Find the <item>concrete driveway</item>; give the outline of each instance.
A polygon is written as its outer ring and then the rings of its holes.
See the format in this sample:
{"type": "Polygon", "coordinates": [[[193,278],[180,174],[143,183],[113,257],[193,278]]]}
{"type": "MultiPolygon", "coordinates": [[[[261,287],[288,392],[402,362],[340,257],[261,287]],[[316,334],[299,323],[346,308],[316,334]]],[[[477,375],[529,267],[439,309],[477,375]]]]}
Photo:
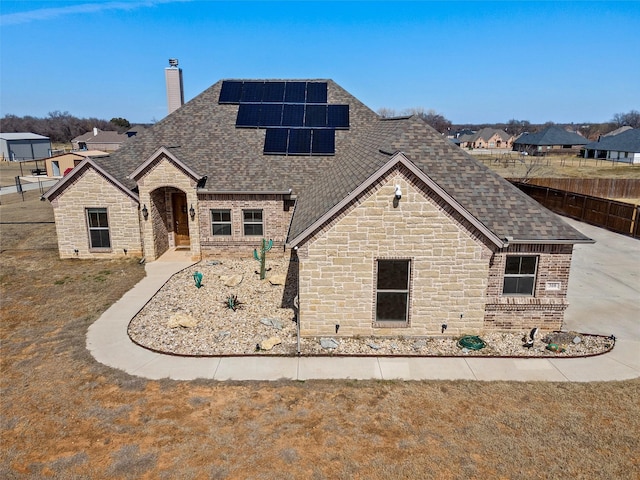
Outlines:
{"type": "Polygon", "coordinates": [[[565,328],[568,329],[606,335],[613,334],[619,339],[640,341],[640,240],[613,233],[591,225],[564,218],[572,226],[596,241],[595,245],[575,245],[568,291],[568,300],[570,304],[565,317],[565,328]]]}

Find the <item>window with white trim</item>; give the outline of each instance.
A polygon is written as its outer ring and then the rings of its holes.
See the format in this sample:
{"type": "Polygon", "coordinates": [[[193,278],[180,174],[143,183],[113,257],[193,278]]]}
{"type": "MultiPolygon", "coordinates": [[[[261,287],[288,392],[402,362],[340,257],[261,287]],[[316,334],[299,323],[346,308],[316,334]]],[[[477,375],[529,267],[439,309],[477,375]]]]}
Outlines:
{"type": "Polygon", "coordinates": [[[212,236],[230,236],[232,233],[231,210],[227,209],[212,209],[211,212],[212,236]]]}
{"type": "Polygon", "coordinates": [[[251,210],[243,210],[243,231],[245,236],[263,236],[263,210],[251,210]]]}
{"type": "Polygon", "coordinates": [[[106,208],[88,208],[86,211],[89,234],[90,249],[103,249],[111,247],[107,210],[106,208]]]}
{"type": "Polygon", "coordinates": [[[408,323],[409,301],[410,267],[410,260],[397,260],[377,260],[376,298],[375,315],[375,321],[380,322],[394,324],[404,324],[408,323]]]}
{"type": "Polygon", "coordinates": [[[538,256],[507,256],[506,261],[503,288],[503,295],[518,295],[533,296],[534,294],[538,260],[538,256]]]}

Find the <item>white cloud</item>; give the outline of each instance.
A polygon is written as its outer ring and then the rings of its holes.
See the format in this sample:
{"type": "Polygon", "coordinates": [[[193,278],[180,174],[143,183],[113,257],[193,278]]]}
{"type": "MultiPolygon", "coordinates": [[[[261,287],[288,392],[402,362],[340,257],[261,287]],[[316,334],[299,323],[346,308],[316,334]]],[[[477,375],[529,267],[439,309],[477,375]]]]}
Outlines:
{"type": "Polygon", "coordinates": [[[64,16],[71,15],[90,14],[105,11],[114,10],[129,11],[146,7],[152,7],[159,4],[170,3],[177,1],[189,1],[187,0],[141,0],[128,2],[121,1],[88,3],[41,9],[15,13],[0,15],[0,24],[4,26],[28,23],[33,21],[44,20],[50,20],[64,16]]]}

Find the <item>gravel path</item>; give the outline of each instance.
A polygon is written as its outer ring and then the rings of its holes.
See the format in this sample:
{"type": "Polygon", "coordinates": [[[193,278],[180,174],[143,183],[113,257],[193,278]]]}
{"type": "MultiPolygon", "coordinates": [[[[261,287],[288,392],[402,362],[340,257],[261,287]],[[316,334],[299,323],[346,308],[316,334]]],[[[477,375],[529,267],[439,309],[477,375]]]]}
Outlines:
{"type": "MultiPolygon", "coordinates": [[[[297,347],[295,315],[292,305],[297,281],[295,269],[288,273],[289,261],[283,258],[267,258],[267,280],[261,281],[256,271],[260,266],[254,259],[224,259],[217,261],[203,261],[173,276],[134,318],[129,325],[128,332],[133,341],[152,350],[181,355],[237,355],[256,354],[295,355],[297,347]],[[281,342],[269,350],[257,348],[262,342],[276,338],[281,342]],[[235,311],[228,307],[227,298],[235,295],[241,303],[235,311]],[[203,273],[202,288],[196,288],[193,276],[196,271],[203,273]],[[231,276],[241,276],[241,282],[235,286],[224,286],[231,276]],[[272,285],[269,280],[287,277],[287,286],[272,285]]],[[[478,351],[462,350],[457,344],[458,338],[446,337],[411,338],[380,338],[366,337],[350,338],[334,337],[338,345],[333,349],[323,349],[319,339],[301,339],[301,354],[306,355],[410,355],[461,356],[468,355],[542,357],[577,356],[601,353],[613,347],[613,342],[603,337],[568,333],[555,340],[567,350],[561,353],[551,352],[541,340],[546,335],[540,334],[532,349],[523,348],[522,336],[527,332],[510,333],[487,332],[480,335],[488,346],[478,351]],[[576,336],[581,339],[579,343],[572,342],[576,336]]]]}

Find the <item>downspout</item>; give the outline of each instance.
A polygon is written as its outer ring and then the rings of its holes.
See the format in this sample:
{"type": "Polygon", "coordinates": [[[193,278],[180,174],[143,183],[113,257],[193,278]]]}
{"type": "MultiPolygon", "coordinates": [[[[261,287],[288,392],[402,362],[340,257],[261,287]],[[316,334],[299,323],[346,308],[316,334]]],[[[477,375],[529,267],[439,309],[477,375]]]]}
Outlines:
{"type": "Polygon", "coordinates": [[[299,259],[297,254],[298,248],[296,245],[293,249],[298,267],[298,274],[296,277],[296,294],[293,301],[293,305],[295,310],[296,318],[296,330],[297,338],[296,336],[297,350],[297,355],[300,356],[301,354],[301,349],[300,326],[300,319],[299,296],[299,272],[300,264],[299,259]]]}

